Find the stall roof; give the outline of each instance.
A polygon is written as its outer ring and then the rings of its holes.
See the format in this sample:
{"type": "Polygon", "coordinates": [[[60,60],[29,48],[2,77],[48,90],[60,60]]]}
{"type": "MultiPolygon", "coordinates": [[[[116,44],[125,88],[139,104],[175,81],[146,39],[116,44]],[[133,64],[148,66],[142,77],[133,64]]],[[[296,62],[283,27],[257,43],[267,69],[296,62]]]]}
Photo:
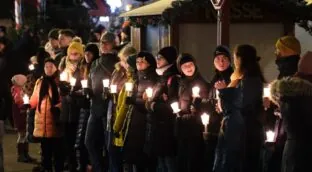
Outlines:
{"type": "Polygon", "coordinates": [[[175,0],[161,0],[154,2],[150,4],[137,8],[127,12],[121,14],[120,17],[127,17],[144,16],[157,15],[161,15],[164,11],[166,9],[172,7],[171,5],[173,1],[177,1],[175,0]]]}

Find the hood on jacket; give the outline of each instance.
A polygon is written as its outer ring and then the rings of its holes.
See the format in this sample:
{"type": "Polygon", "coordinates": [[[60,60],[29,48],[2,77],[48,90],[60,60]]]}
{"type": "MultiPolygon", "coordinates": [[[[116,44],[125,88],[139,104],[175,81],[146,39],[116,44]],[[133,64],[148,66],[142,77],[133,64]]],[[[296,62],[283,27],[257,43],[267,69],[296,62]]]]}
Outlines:
{"type": "Polygon", "coordinates": [[[270,85],[270,90],[271,94],[270,98],[276,105],[280,101],[281,97],[286,97],[305,96],[312,96],[312,83],[306,80],[302,79],[298,77],[287,77],[282,79],[273,81],[270,85]]]}

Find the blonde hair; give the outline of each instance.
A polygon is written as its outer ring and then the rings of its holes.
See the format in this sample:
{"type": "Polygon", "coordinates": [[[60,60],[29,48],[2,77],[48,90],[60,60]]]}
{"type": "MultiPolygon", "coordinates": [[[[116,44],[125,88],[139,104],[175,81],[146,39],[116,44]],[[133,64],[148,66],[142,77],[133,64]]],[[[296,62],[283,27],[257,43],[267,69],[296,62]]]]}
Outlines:
{"type": "Polygon", "coordinates": [[[77,36],[75,36],[72,40],[73,42],[77,42],[82,44],[83,42],[81,38],[77,36]]]}
{"type": "Polygon", "coordinates": [[[30,62],[33,64],[37,64],[38,63],[37,56],[33,56],[30,58],[30,62]]]}
{"type": "Polygon", "coordinates": [[[122,60],[126,60],[129,56],[137,54],[137,52],[135,48],[129,45],[128,45],[123,48],[121,50],[118,54],[118,57],[122,60]]]}

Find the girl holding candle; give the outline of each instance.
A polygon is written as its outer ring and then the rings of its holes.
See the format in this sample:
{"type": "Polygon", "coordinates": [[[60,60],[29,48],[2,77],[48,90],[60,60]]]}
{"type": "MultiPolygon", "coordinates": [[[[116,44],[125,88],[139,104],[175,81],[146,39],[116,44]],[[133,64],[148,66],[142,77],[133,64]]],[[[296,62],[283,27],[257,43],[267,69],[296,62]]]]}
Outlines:
{"type": "Polygon", "coordinates": [[[12,81],[13,87],[12,85],[11,90],[13,101],[13,110],[12,108],[13,114],[14,125],[16,129],[17,128],[18,135],[17,144],[17,151],[18,155],[17,160],[19,162],[32,162],[35,160],[28,155],[29,147],[28,142],[26,136],[26,111],[23,107],[24,103],[29,104],[29,97],[27,101],[27,97],[25,97],[25,103],[23,100],[24,95],[25,95],[22,89],[24,84],[25,84],[27,79],[26,76],[20,74],[18,75],[13,76],[12,81]]]}
{"type": "Polygon", "coordinates": [[[174,128],[175,114],[173,114],[170,105],[173,102],[178,100],[178,92],[179,82],[178,71],[176,65],[176,60],[178,55],[176,49],[173,47],[165,47],[160,50],[156,58],[157,66],[156,71],[159,77],[157,84],[154,87],[154,98],[150,101],[148,101],[146,105],[149,112],[148,121],[148,125],[152,128],[147,132],[152,132],[147,134],[149,137],[146,138],[146,144],[149,145],[149,152],[157,156],[158,162],[158,168],[160,168],[162,172],[176,172],[175,153],[175,143],[174,128]]]}
{"type": "Polygon", "coordinates": [[[176,121],[177,129],[178,148],[177,152],[178,154],[178,158],[177,171],[182,172],[186,172],[203,171],[204,160],[204,144],[203,135],[204,127],[201,120],[201,115],[209,110],[204,108],[209,107],[203,102],[207,102],[210,85],[205,81],[201,75],[197,66],[194,57],[190,54],[184,53],[179,56],[177,60],[177,66],[182,75],[179,86],[178,91],[179,89],[179,105],[181,110],[178,117],[176,121]],[[196,86],[200,88],[200,97],[194,97],[192,92],[192,88],[196,86]]]}
{"type": "Polygon", "coordinates": [[[125,137],[125,141],[123,149],[123,155],[125,162],[132,165],[136,168],[138,172],[145,171],[145,169],[152,170],[156,170],[156,158],[153,156],[148,156],[143,150],[145,142],[146,121],[146,117],[148,113],[145,106],[144,94],[146,89],[153,86],[156,82],[157,78],[157,75],[155,70],[156,66],[156,62],[154,56],[147,52],[139,52],[136,59],[137,76],[132,97],[126,97],[126,104],[133,106],[131,110],[128,114],[129,121],[127,121],[127,134],[125,137]]]}
{"type": "MultiPolygon", "coordinates": [[[[257,172],[261,169],[260,162],[260,154],[262,146],[264,142],[264,136],[262,123],[261,116],[263,110],[262,103],[262,94],[263,90],[264,78],[260,68],[259,61],[260,59],[257,55],[257,51],[253,46],[247,45],[238,45],[234,50],[234,62],[235,68],[234,72],[231,77],[231,81],[228,87],[235,87],[241,89],[241,93],[243,97],[242,104],[241,113],[244,119],[246,136],[245,141],[245,150],[243,167],[243,171],[249,172],[250,171],[257,172]]],[[[214,85],[217,89],[221,89],[225,88],[224,84],[218,83],[214,85]]]]}
{"type": "Polygon", "coordinates": [[[44,64],[44,68],[45,74],[41,78],[37,80],[33,93],[30,99],[30,107],[36,109],[35,116],[35,123],[34,136],[40,138],[41,143],[42,159],[42,167],[47,171],[52,171],[52,162],[54,159],[54,165],[55,171],[59,172],[63,171],[64,163],[64,157],[62,153],[62,135],[60,123],[60,114],[61,102],[60,95],[58,91],[58,85],[57,78],[58,74],[54,59],[47,59],[44,64]]]}
{"type": "Polygon", "coordinates": [[[89,84],[89,74],[92,62],[99,58],[99,50],[97,45],[95,44],[87,44],[85,50],[84,54],[84,58],[81,63],[80,68],[80,72],[81,78],[84,80],[81,80],[82,89],[85,89],[86,95],[80,97],[79,102],[80,111],[77,129],[76,134],[75,147],[77,162],[77,171],[80,172],[85,172],[88,164],[89,162],[89,155],[84,143],[86,131],[87,123],[90,113],[90,99],[86,96],[90,96],[89,93],[89,84]]]}

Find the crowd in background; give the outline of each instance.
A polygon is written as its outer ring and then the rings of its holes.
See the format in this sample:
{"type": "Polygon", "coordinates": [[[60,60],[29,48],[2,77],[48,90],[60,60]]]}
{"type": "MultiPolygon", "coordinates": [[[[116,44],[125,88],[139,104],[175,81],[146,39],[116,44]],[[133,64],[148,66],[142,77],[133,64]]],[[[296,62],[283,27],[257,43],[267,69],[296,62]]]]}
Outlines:
{"type": "MultiPolygon", "coordinates": [[[[312,123],[312,108],[309,104],[312,98],[312,55],[308,54],[301,57],[301,47],[299,42],[294,36],[285,36],[278,39],[275,46],[276,64],[280,73],[277,79],[270,84],[270,96],[263,95],[267,83],[262,73],[256,48],[249,44],[238,45],[231,51],[228,47],[220,45],[212,52],[215,74],[210,82],[206,81],[197,66],[196,57],[189,53],[179,52],[174,46],[162,47],[155,56],[147,51],[137,51],[131,44],[130,26],[125,24],[118,35],[107,31],[102,26],[96,29],[90,42],[86,44],[71,29],[52,29],[48,35],[48,43],[34,51],[31,31],[26,32],[21,43],[12,46],[0,27],[0,77],[3,82],[0,86],[1,101],[0,112],[0,136],[4,135],[4,121],[11,113],[18,134],[17,143],[17,161],[31,163],[37,161],[29,155],[29,142],[40,143],[41,147],[40,165],[35,167],[33,171],[56,172],[66,171],[77,172],[93,171],[98,172],[209,172],[303,172],[310,168],[312,150],[310,145],[312,140],[308,137],[312,123]],[[268,140],[266,134],[267,130],[273,130],[275,135],[273,140],[268,140]],[[206,127],[204,121],[205,114],[209,114],[209,122],[206,127]]],[[[0,152],[3,154],[1,137],[0,152]]]]}

